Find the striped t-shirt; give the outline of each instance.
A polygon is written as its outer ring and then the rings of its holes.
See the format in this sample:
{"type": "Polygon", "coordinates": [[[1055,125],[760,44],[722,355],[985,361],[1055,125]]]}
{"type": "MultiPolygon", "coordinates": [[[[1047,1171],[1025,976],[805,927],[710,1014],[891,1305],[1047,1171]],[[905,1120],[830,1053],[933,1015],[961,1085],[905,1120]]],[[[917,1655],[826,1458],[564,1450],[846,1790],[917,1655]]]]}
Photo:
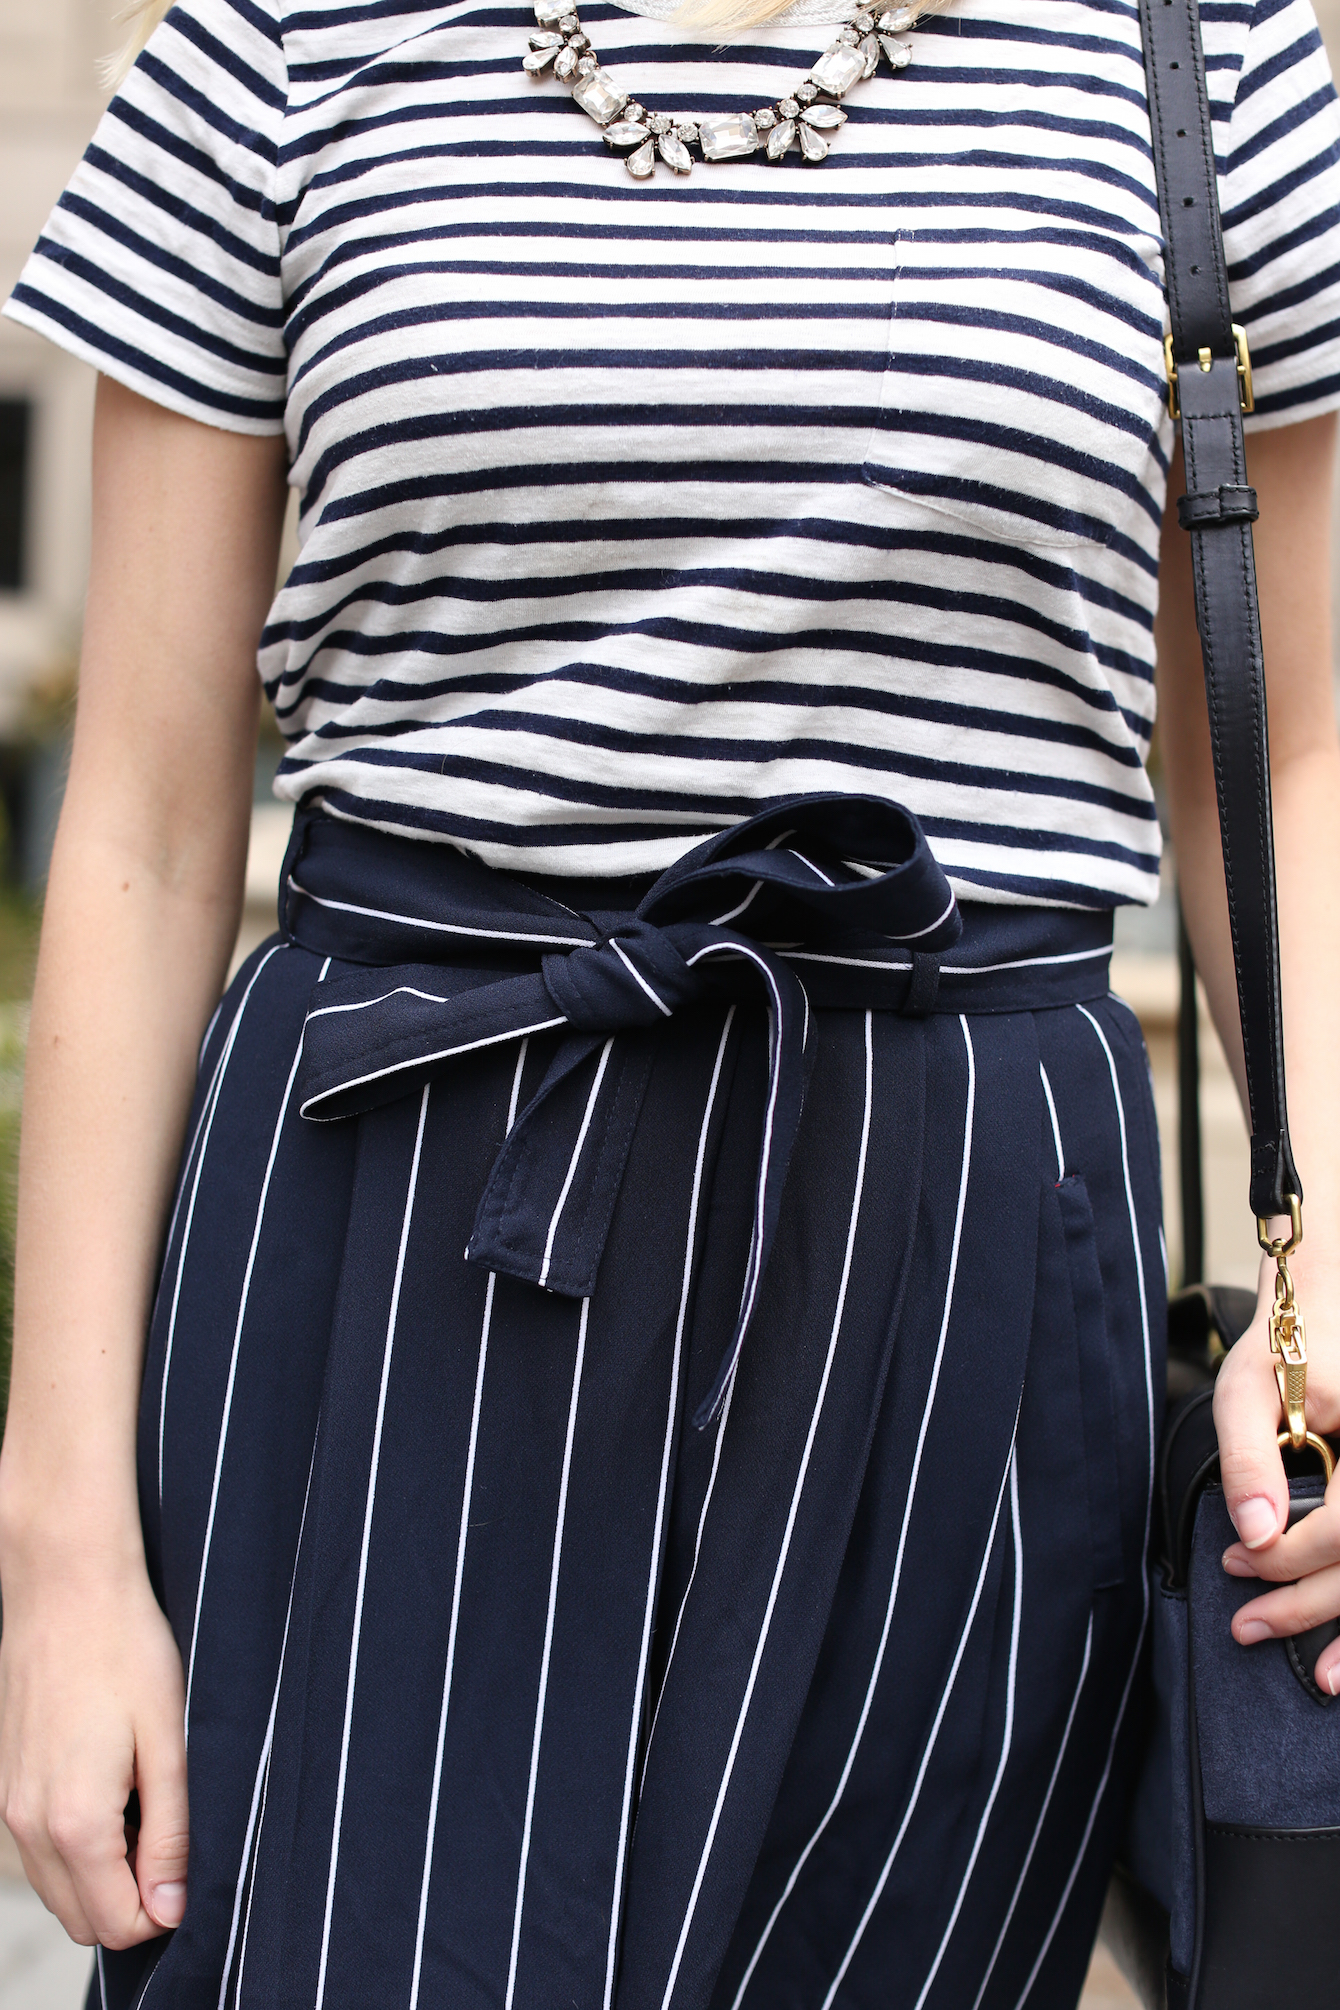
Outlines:
{"type": "MultiPolygon", "coordinates": [[[[827,161],[751,156],[635,181],[558,79],[522,73],[534,12],[508,0],[183,0],[154,35],[61,200],[7,310],[146,395],[193,417],[248,433],[286,432],[302,508],[300,557],[274,604],[259,663],[287,743],[277,790],[531,872],[622,874],[660,869],[704,835],[799,790],[889,795],[916,811],[960,894],[1100,906],[1153,897],[1160,838],[1148,779],[1157,544],[1173,435],[1164,407],[1161,247],[1135,0],[955,0],[912,31],[912,63],[855,86],[827,161]]],[[[1234,309],[1252,339],[1259,427],[1294,422],[1340,403],[1340,121],[1309,0],[1202,0],[1234,309]]],[[[612,82],[655,113],[753,112],[799,82],[854,6],[815,0],[720,47],[667,21],[674,0],[587,0],[580,18],[612,82]]]]}

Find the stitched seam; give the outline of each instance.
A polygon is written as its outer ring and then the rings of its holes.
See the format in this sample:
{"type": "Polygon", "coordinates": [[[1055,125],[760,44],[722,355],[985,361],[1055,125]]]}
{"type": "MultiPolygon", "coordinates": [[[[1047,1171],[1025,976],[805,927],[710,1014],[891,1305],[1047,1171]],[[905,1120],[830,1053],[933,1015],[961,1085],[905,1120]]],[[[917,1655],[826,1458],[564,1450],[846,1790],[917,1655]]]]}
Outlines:
{"type": "Polygon", "coordinates": [[[1259,1830],[1228,1824],[1207,1822],[1206,1826],[1208,1833],[1248,1842],[1330,1843],[1340,1845],[1340,1828],[1313,1830],[1259,1830]]]}

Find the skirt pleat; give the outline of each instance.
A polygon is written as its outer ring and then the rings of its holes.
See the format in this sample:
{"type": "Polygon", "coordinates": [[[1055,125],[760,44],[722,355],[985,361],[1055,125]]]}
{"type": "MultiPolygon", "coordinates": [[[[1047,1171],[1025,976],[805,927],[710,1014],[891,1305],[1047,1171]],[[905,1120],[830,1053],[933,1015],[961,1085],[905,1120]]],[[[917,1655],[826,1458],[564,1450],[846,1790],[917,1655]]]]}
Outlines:
{"type": "Polygon", "coordinates": [[[208,1036],[152,1326],[141,1418],[141,1488],[151,1569],[186,1664],[192,1836],[187,1919],[166,1941],[101,1958],[90,2002],[110,2010],[975,2010],[1070,2010],[1078,1994],[1120,1816],[1133,1674],[1147,1615],[1144,1566],[1163,1292],[1157,1150],[1143,1043],[1118,1001],[971,1017],[825,1009],[776,1242],[725,1411],[705,1432],[691,1423],[730,1341],[745,1279],[767,1066],[763,1020],[738,1007],[686,1009],[660,1028],[594,1297],[578,1303],[463,1262],[477,1204],[510,1123],[550,1064],[552,1035],[471,1055],[404,1100],[338,1123],[302,1119],[292,1089],[312,989],[341,965],[276,942],[243,967],[208,1036]]]}

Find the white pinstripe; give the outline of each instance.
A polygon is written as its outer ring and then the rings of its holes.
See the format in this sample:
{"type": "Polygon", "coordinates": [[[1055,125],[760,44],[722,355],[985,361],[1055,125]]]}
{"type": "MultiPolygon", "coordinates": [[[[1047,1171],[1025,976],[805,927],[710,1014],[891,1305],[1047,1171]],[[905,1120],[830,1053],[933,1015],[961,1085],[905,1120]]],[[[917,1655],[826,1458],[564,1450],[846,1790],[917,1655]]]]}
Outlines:
{"type": "MultiPolygon", "coordinates": [[[[1094,949],[1014,959],[990,964],[974,965],[941,964],[941,976],[969,978],[981,975],[1045,966],[1059,966],[1111,957],[1111,944],[1094,949]]],[[[777,952],[788,962],[800,961],[859,968],[906,971],[912,968],[910,961],[893,958],[863,958],[786,948],[777,952]]],[[[940,926],[952,910],[953,900],[936,922],[910,935],[891,935],[888,939],[900,942],[915,941],[940,926]]]]}
{"type": "Polygon", "coordinates": [[[326,1897],[314,2010],[320,2010],[324,2001],[342,1825],[363,1606],[386,1403],[410,1228],[413,1214],[431,1086],[425,1085],[422,1094],[390,1303],[369,1472],[353,1620],[326,1897]]]}
{"type": "Polygon", "coordinates": [[[1058,1184],[1065,1179],[1065,1163],[1056,1105],[1047,1070],[1040,1060],[1039,1072],[1052,1127],[1057,1163],[1057,1178],[1058,1184]]]}
{"type": "MultiPolygon", "coordinates": [[[[1068,1745],[1091,1660],[1094,1624],[1092,1608],[1088,1620],[1081,1667],[1064,1729],[1041,1808],[999,1933],[971,2010],[979,2010],[1012,1921],[1043,1830],[1068,1745]]],[[[1046,1068],[1039,1062],[1040,1074],[1050,1114],[1058,1165],[1058,1182],[1064,1178],[1064,1153],[1056,1106],[1046,1068]]]]}
{"type": "MultiPolygon", "coordinates": [[[[276,945],[259,963],[246,988],[230,1027],[192,1144],[193,1151],[198,1138],[200,1143],[179,1253],[166,1341],[160,1393],[158,1447],[158,1487],[160,1506],[162,1502],[167,1389],[175,1338],[175,1331],[186,1258],[206,1152],[224,1078],[244,1013],[255,985],[271,958],[285,945],[276,945]]],[[[178,1194],[168,1235],[169,1248],[184,1186],[178,1194]]]]}
{"type": "MultiPolygon", "coordinates": [[[[192,1688],[206,1580],[215,1524],[242,1336],[272,1177],[304,1044],[300,1034],[276,1120],[258,1202],[239,1303],[225,1392],[201,1559],[186,1676],[184,1735],[189,1745],[192,1688]]],[[[317,982],[323,981],[330,964],[327,957],[317,982]]]]}
{"type": "MultiPolygon", "coordinates": [[[[187,1176],[193,1164],[196,1148],[214,1099],[228,1043],[225,1039],[225,1047],[216,1061],[208,1089],[187,1148],[181,1159],[181,1169],[164,1244],[165,1251],[171,1248],[187,1184],[187,1176]]],[[[216,1007],[200,1044],[197,1072],[202,1068],[212,1033],[222,1011],[223,1000],[216,1007]]],[[[240,1016],[251,988],[249,984],[230,1025],[230,1031],[240,1016]]],[[[259,975],[261,964],[254,975],[259,975]]]]}
{"type": "Polygon", "coordinates": [[[1018,1418],[1016,1414],[1009,1450],[969,1609],[930,1730],[904,1814],[873,1891],[820,2009],[831,2010],[834,2000],[881,1897],[915,1812],[981,1599],[994,1546],[1006,1486],[1012,1471],[1018,1418]]]}
{"type": "MultiPolygon", "coordinates": [[[[762,973],[774,1001],[769,1016],[770,1046],[770,1079],[757,1177],[754,1224],[747,1267],[743,1306],[729,1364],[732,1376],[742,1344],[742,1336],[751,1318],[762,1275],[762,1220],[773,1142],[777,1100],[780,1089],[780,1066],[778,1061],[784,1029],[784,1011],[780,989],[767,960],[744,943],[726,943],[701,949],[688,959],[690,967],[709,956],[725,954],[752,961],[762,973]]],[[[801,986],[805,1004],[805,1030],[808,1031],[808,998],[801,986]]]]}
{"type": "Polygon", "coordinates": [[[767,1642],[830,1379],[845,1308],[864,1185],[873,1101],[873,1041],[872,1012],[865,1012],[865,1066],[864,1107],[852,1203],[843,1262],[827,1354],[793,1492],[770,1591],[737,1721],[662,1999],[662,2010],[669,2008],[720,1821],[767,1642]]]}
{"type": "MultiPolygon", "coordinates": [[[[502,1032],[434,1051],[430,1054],[416,1056],[411,1064],[398,1062],[370,1071],[364,1075],[341,1080],[336,1091],[327,1091],[307,1099],[301,1106],[301,1113],[319,1115],[321,1105],[331,1093],[346,1094],[352,1089],[400,1072],[409,1064],[419,1071],[436,1063],[493,1046],[508,1044],[521,1037],[564,1026],[569,1022],[559,1016],[525,1027],[508,1029],[502,1032]]],[[[320,1013],[311,1013],[309,1017],[326,1016],[328,1012],[352,1008],[321,1008],[320,1013]]],[[[427,998],[432,994],[418,994],[427,998]]]]}
{"type": "Polygon", "coordinates": [[[319,896],[303,886],[290,874],[287,884],[291,890],[320,907],[390,922],[405,927],[473,938],[480,937],[524,944],[536,944],[559,947],[580,948],[597,946],[588,935],[567,936],[542,934],[529,931],[507,931],[471,925],[455,924],[371,908],[350,902],[319,896]]]}
{"type": "Polygon", "coordinates": [[[667,1018],[672,1016],[671,1009],[639,971],[619,943],[617,938],[610,937],[610,945],[635,981],[662,1014],[667,1018]]]}
{"type": "Polygon", "coordinates": [[[1005,1917],[971,2010],[980,2010],[981,2003],[1003,1946],[1037,1848],[1065,1756],[1091,1660],[1094,1624],[1092,1609],[1088,1621],[1081,1668],[1072,1699],[1066,1723],[1042,1805],[1005,1917]]]}
{"type": "MultiPolygon", "coordinates": [[[[238,1958],[237,1989],[235,2000],[235,2010],[241,2010],[242,1993],[249,1940],[250,1924],[255,1895],[255,1875],[248,1893],[238,1958]]],[[[268,1795],[270,1780],[270,1767],[266,1765],[258,1828],[257,1851],[259,1853],[259,1837],[263,1832],[268,1803],[268,1795]]]]}
{"type": "Polygon", "coordinates": [[[962,1909],[1003,1780],[1011,1748],[1015,1713],[1018,1657],[1022,1610],[1023,1557],[1016,1450],[1010,1460],[1010,1492],[1014,1558],[1014,1589],[1006,1697],[1006,1712],[999,1760],[966,1867],[945,1930],[928,1974],[913,2009],[922,2010],[941,1966],[962,1909]]]}
{"type": "MultiPolygon", "coordinates": [[[[417,1924],[409,2010],[416,2010],[420,1987],[427,1912],[438,1815],[447,1720],[452,1686],[480,1418],[497,1273],[488,1273],[463,1490],[449,1630],[434,1765],[417,1924]]],[[[529,1041],[522,1040],[515,1068],[504,1135],[509,1134],[514,1124],[529,1041]]]]}
{"type": "Polygon", "coordinates": [[[549,1226],[537,1284],[542,1288],[546,1286],[559,1222],[566,1204],[589,1130],[614,1043],[612,1035],[604,1043],[571,1158],[549,1226]]]}
{"type": "Polygon", "coordinates": [[[647,1668],[663,1544],[665,1511],[669,1490],[670,1467],[678,1420],[678,1398],[684,1333],[692,1279],[699,1205],[709,1128],[736,1006],[731,1004],[723,1024],[701,1124],[689,1205],[680,1301],[675,1332],[668,1403],[646,1599],[629,1734],[607,1953],[604,2010],[610,2010],[613,1992],[639,1725],[642,1719],[647,1668]]]}
{"type": "MultiPolygon", "coordinates": [[[[298,1570],[315,1461],[315,1442],[309,1468],[294,1556],[294,1563],[271,1703],[254,1785],[243,1846],[227,1945],[222,1968],[218,2010],[224,2010],[242,1910],[242,1905],[254,1840],[259,1849],[259,1814],[266,1784],[289,1635],[298,1570]]],[[[241,1969],[239,1964],[238,1997],[240,2002],[241,1969]]]]}
{"type": "Polygon", "coordinates": [[[975,1107],[975,1056],[968,1022],[961,1014],[959,1020],[967,1057],[967,1080],[960,1179],[943,1308],[936,1348],[911,1469],[883,1627],[854,1736],[829,1805],[801,1853],[771,1913],[748,1964],[731,2007],[739,2010],[757,1965],[775,1925],[808,1860],[832,1820],[844,1794],[862,1742],[885,1657],[900,1586],[910,1522],[917,1491],[923,1455],[941,1373],[953,1305],[971,1163],[975,1107]]]}
{"type": "MultiPolygon", "coordinates": [[[[1114,1058],[1099,1021],[1081,1004],[1075,1008],[1088,1021],[1097,1036],[1107,1062],[1118,1122],[1123,1173],[1142,1322],[1147,1403],[1149,1475],[1142,1556],[1148,1547],[1153,1495],[1155,1435],[1150,1323],[1139,1232],[1130,1173],[1126,1118],[1114,1058]]],[[[1071,1870],[1045,1937],[1014,2010],[1021,2010],[1032,1990],[1057,1931],[1086,1852],[1111,1773],[1118,1738],[1139,1663],[1149,1619],[1150,1595],[1147,1572],[1142,1571],[1143,1600],[1142,1615],[1135,1649],[1112,1730],[1106,1760],[1071,1870]]]]}
{"type": "Polygon", "coordinates": [[[642,1780],[644,1784],[661,1703],[667,1688],[684,1616],[696,1576],[705,1525],[715,1487],[735,1385],[733,1378],[726,1390],[721,1412],[716,1425],[716,1439],[708,1482],[699,1516],[695,1540],[693,1563],[677,1613],[665,1670],[649,1730],[643,1765],[642,1780]]]}
{"type": "Polygon", "coordinates": [[[519,1868],[505,2005],[505,2010],[512,2010],[515,1989],[526,1882],[554,1626],[573,1447],[588,1328],[590,1299],[582,1300],[576,1355],[555,1526],[549,1591],[519,1868]]]}

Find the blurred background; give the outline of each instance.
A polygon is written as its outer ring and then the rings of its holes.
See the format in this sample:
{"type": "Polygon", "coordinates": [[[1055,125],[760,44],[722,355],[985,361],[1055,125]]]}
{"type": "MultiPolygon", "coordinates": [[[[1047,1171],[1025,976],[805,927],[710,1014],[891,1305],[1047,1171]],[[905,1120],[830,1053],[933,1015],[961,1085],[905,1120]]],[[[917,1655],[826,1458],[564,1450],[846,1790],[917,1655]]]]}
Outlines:
{"type": "MultiPolygon", "coordinates": [[[[0,1415],[7,1369],[12,1290],[14,1172],[29,996],[44,879],[63,785],[76,680],[88,546],[88,459],[94,376],[88,368],[6,321],[0,321],[0,1415]]],[[[0,0],[0,299],[6,296],[105,104],[96,63],[119,43],[120,32],[109,0],[0,0]]],[[[1170,1275],[1180,1276],[1174,1036],[1177,990],[1171,861],[1158,908],[1120,915],[1113,984],[1139,1012],[1149,1045],[1163,1135],[1170,1275]]],[[[1202,1014],[1207,1275],[1226,1282],[1255,1283],[1255,1235],[1246,1209],[1247,1145],[1241,1114],[1214,1034],[1202,1014]]],[[[69,1944],[24,1883],[16,1851],[0,1828],[0,2010],[76,2010],[87,1982],[88,1956],[69,1944]]],[[[269,796],[280,745],[268,721],[258,749],[246,912],[239,956],[274,927],[276,881],[290,814],[269,796]]],[[[1131,2010],[1134,2000],[1100,1948],[1085,1993],[1083,2010],[1131,2010]]],[[[1340,65],[1340,0],[1314,0],[1334,65],[1340,65]]],[[[295,548],[290,521],[284,564],[295,548]]]]}

